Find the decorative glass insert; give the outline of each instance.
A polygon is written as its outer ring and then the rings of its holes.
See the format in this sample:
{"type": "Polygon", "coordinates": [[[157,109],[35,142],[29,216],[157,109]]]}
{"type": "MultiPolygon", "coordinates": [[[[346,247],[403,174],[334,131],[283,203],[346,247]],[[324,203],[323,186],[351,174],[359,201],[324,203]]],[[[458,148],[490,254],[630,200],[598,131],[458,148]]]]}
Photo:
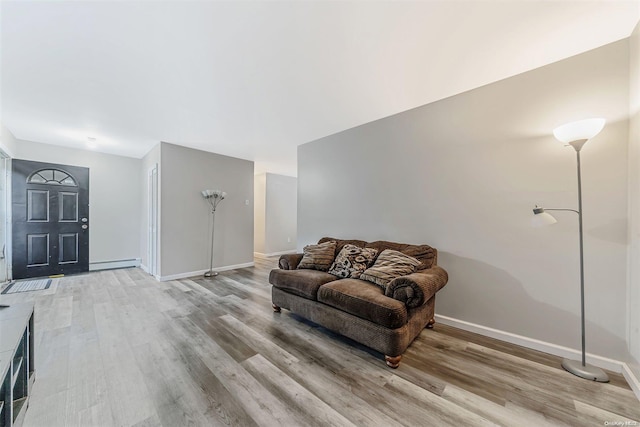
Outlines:
{"type": "Polygon", "coordinates": [[[70,175],[66,172],[60,170],[54,169],[43,169],[33,173],[27,180],[27,183],[44,184],[48,184],[70,186],[77,186],[76,180],[70,175]]]}

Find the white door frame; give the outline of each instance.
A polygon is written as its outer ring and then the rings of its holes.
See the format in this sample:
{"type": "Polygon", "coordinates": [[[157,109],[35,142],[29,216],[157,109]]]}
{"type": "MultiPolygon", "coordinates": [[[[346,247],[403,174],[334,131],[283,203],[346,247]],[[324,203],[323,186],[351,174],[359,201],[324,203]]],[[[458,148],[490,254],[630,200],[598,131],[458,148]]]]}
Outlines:
{"type": "Polygon", "coordinates": [[[4,162],[4,172],[3,176],[0,176],[0,179],[4,180],[4,206],[5,210],[4,215],[4,223],[0,225],[4,227],[4,241],[0,241],[0,252],[2,252],[3,259],[0,262],[4,262],[5,266],[5,274],[0,276],[0,284],[10,282],[12,279],[12,274],[11,241],[12,232],[11,185],[11,157],[0,147],[0,162],[4,162]]]}
{"type": "Polygon", "coordinates": [[[158,197],[159,193],[158,188],[158,163],[148,170],[148,231],[147,254],[148,272],[150,275],[159,276],[158,267],[158,197]]]}

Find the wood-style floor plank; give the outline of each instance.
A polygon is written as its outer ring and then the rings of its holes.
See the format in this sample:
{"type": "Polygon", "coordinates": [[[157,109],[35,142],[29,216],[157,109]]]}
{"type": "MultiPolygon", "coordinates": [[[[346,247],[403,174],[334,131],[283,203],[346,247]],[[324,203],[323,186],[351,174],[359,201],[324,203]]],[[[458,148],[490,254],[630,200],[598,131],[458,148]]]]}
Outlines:
{"type": "Polygon", "coordinates": [[[35,301],[36,380],[24,422],[24,427],[163,426],[415,426],[445,425],[468,426],[596,426],[640,422],[640,404],[621,375],[609,372],[612,382],[601,384],[579,379],[561,369],[560,358],[439,324],[432,330],[424,330],[406,353],[398,370],[387,369],[382,355],[285,310],[275,314],[270,307],[269,271],[277,265],[277,258],[256,259],[255,267],[228,271],[212,279],[197,277],[160,283],[139,269],[110,270],[54,279],[48,290],[0,296],[0,303],[35,301]]]}

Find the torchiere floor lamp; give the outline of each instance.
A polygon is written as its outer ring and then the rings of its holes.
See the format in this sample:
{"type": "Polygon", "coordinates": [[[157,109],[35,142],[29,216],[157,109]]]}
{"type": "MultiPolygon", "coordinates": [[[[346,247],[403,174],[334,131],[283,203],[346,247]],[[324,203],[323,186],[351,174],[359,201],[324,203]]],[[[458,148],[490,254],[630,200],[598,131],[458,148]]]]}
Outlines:
{"type": "Polygon", "coordinates": [[[580,270],[581,320],[582,356],[580,361],[566,359],[562,360],[562,367],[567,371],[577,376],[594,381],[605,382],[609,381],[607,374],[600,368],[586,364],[585,325],[584,271],[583,242],[583,220],[580,152],[584,144],[599,133],[604,127],[605,119],[595,118],[569,123],[554,129],[554,136],[560,141],[573,147],[576,151],[577,159],[578,203],[578,210],[570,209],[560,209],[544,208],[536,206],[533,211],[535,215],[531,221],[534,226],[550,225],[557,222],[553,216],[544,211],[570,211],[578,214],[579,226],[580,270]]]}
{"type": "Polygon", "coordinates": [[[226,197],[227,193],[223,191],[217,190],[203,190],[201,193],[204,199],[208,201],[210,205],[211,209],[212,218],[211,237],[211,248],[210,265],[210,269],[204,275],[204,277],[213,277],[218,275],[219,272],[213,271],[214,247],[215,216],[217,205],[226,197]]]}

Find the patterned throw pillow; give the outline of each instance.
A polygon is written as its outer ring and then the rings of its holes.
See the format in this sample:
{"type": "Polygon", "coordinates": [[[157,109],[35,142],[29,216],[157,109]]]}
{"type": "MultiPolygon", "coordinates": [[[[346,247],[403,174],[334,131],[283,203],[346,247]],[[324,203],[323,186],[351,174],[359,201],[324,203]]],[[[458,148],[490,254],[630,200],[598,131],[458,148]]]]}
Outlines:
{"type": "Polygon", "coordinates": [[[363,248],[350,244],[346,244],[340,251],[328,272],[331,274],[341,278],[353,278],[357,279],[373,262],[377,253],[377,249],[367,248],[363,248]]]}
{"type": "Polygon", "coordinates": [[[314,245],[308,245],[303,248],[303,257],[298,265],[297,269],[313,269],[323,271],[327,271],[333,262],[335,255],[336,243],[334,240],[320,244],[314,245]]]}
{"type": "Polygon", "coordinates": [[[421,263],[415,258],[394,250],[385,249],[378,257],[374,265],[366,270],[361,274],[360,279],[374,283],[385,289],[387,284],[395,278],[413,273],[421,263]]]}

